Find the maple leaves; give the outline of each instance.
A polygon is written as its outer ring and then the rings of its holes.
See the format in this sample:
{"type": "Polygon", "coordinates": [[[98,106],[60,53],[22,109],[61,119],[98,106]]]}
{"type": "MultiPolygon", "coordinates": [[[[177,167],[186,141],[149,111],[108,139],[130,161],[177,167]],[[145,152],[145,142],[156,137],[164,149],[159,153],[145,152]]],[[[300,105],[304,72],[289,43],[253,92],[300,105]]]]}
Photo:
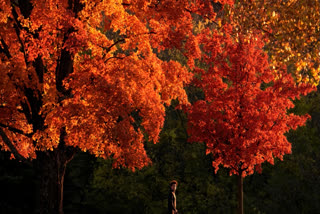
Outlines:
{"type": "Polygon", "coordinates": [[[216,31],[203,31],[200,41],[204,45],[203,49],[205,53],[203,60],[208,67],[207,69],[198,69],[194,84],[204,91],[205,99],[197,101],[191,106],[187,107],[190,141],[203,142],[207,144],[207,153],[212,153],[214,158],[213,167],[218,170],[220,165],[231,169],[229,174],[238,174],[244,176],[252,173],[256,170],[261,171],[261,164],[266,161],[272,163],[275,157],[282,159],[283,155],[291,152],[291,145],[287,140],[283,133],[304,124],[308,116],[300,116],[287,114],[287,110],[294,106],[292,100],[312,89],[307,86],[297,86],[291,76],[285,69],[281,70],[281,74],[277,77],[270,67],[267,54],[262,51],[264,44],[259,35],[251,36],[240,35],[235,41],[225,29],[222,34],[216,31]]]}
{"type": "Polygon", "coordinates": [[[271,56],[271,65],[276,69],[280,68],[284,65],[287,65],[295,75],[296,82],[300,83],[310,83],[316,86],[319,82],[319,49],[320,41],[319,41],[320,5],[319,1],[308,0],[272,1],[263,1],[257,0],[253,1],[239,0],[231,10],[230,14],[238,32],[245,33],[250,33],[257,28],[264,34],[266,43],[265,48],[271,56]]]}
{"type": "Polygon", "coordinates": [[[192,17],[186,9],[191,5],[184,1],[126,1],[116,0],[94,1],[64,1],[60,0],[46,1],[41,0],[20,2],[2,0],[0,5],[1,19],[0,48],[1,68],[1,115],[0,122],[6,141],[1,138],[1,147],[30,158],[35,158],[36,151],[56,150],[59,144],[75,147],[101,157],[113,157],[115,166],[125,165],[131,169],[142,167],[150,162],[143,148],[143,143],[146,139],[156,142],[164,121],[165,104],[169,105],[172,99],[180,99],[181,103],[187,103],[187,97],[183,88],[192,78],[187,68],[174,61],[161,61],[155,53],[168,48],[181,48],[183,43],[188,43],[183,53],[189,57],[189,65],[192,67],[194,50],[198,49],[196,39],[192,34],[192,17]]]}

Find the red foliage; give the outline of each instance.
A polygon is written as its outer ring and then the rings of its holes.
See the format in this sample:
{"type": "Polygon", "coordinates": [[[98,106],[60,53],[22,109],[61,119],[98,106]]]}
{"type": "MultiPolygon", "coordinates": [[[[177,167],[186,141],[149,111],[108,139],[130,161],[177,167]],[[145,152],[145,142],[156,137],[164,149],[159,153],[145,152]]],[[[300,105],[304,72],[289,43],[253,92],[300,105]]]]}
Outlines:
{"type": "Polygon", "coordinates": [[[263,43],[258,36],[244,37],[240,36],[236,39],[232,39],[226,31],[222,34],[206,32],[201,35],[200,43],[204,44],[203,50],[206,54],[202,60],[210,67],[206,69],[197,69],[199,78],[195,78],[194,84],[203,90],[206,99],[196,102],[187,108],[189,120],[188,127],[191,142],[204,142],[207,147],[207,154],[212,153],[214,158],[213,165],[217,173],[220,164],[231,169],[229,174],[238,174],[245,176],[254,172],[254,170],[261,171],[261,164],[266,161],[273,164],[275,158],[282,159],[285,154],[291,153],[291,146],[284,134],[291,129],[295,129],[299,126],[303,125],[309,116],[299,116],[287,113],[287,109],[294,107],[293,100],[313,89],[305,85],[297,86],[290,74],[284,69],[276,73],[270,69],[267,55],[262,51],[263,43]]]}

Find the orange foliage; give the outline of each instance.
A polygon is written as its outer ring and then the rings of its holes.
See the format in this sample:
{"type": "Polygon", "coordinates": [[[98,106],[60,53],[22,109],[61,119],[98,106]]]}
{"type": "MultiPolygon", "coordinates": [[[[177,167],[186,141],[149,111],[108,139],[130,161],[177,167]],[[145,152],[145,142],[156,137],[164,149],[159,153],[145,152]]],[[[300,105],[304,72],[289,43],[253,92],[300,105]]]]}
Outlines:
{"type": "Polygon", "coordinates": [[[177,48],[183,50],[183,54],[188,58],[188,68],[194,67],[194,58],[201,56],[197,39],[192,33],[192,12],[214,18],[215,14],[210,2],[201,0],[194,1],[120,0],[75,0],[71,1],[59,0],[48,0],[18,1],[0,0],[0,125],[9,141],[0,138],[1,147],[8,150],[10,143],[24,158],[36,158],[36,151],[54,150],[61,142],[104,158],[113,157],[116,166],[124,165],[132,169],[144,167],[150,161],[145,152],[143,143],[146,135],[150,141],[157,142],[159,133],[163,125],[165,112],[164,104],[170,104],[171,100],[178,98],[181,103],[188,103],[183,86],[190,81],[191,76],[187,68],[174,61],[161,61],[155,52],[170,48],[177,48]]]}

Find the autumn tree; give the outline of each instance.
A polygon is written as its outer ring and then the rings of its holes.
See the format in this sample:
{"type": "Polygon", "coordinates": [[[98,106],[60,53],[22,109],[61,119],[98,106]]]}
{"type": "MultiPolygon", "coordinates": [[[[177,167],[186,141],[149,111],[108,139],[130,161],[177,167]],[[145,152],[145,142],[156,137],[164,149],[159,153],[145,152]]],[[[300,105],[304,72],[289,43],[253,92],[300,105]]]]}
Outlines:
{"type": "Polygon", "coordinates": [[[282,159],[285,154],[291,153],[291,146],[284,134],[288,131],[304,124],[308,117],[307,115],[301,116],[287,113],[287,109],[294,107],[293,100],[306,93],[312,88],[304,84],[297,85],[291,75],[283,68],[276,74],[270,67],[267,54],[262,51],[264,44],[258,31],[250,35],[242,35],[234,36],[232,26],[224,25],[221,31],[215,30],[204,30],[200,36],[199,42],[203,45],[203,61],[207,67],[196,69],[196,77],[193,84],[202,89],[204,94],[204,100],[197,100],[193,105],[186,108],[189,120],[188,125],[189,141],[206,143],[207,149],[207,154],[212,153],[214,159],[212,165],[217,173],[220,165],[230,169],[230,175],[234,174],[239,176],[239,213],[243,213],[243,177],[251,174],[255,171],[261,172],[261,163],[268,162],[273,164],[276,157],[282,159]]]}
{"type": "Polygon", "coordinates": [[[192,69],[194,65],[194,58],[199,56],[200,52],[196,38],[192,33],[192,13],[215,19],[215,13],[211,2],[202,0],[195,1],[119,0],[68,0],[0,0],[0,136],[0,148],[12,152],[12,157],[26,163],[31,163],[38,168],[41,179],[40,213],[63,213],[63,182],[66,165],[78,150],[87,151],[99,157],[112,158],[114,167],[141,168],[151,162],[145,153],[143,141],[147,140],[157,142],[159,133],[163,125],[165,110],[164,104],[170,104],[172,99],[179,99],[181,103],[187,103],[187,99],[183,86],[189,82],[191,76],[186,68],[192,69]],[[166,49],[180,49],[188,61],[185,67],[175,61],[158,59],[157,53],[166,49]]]}
{"type": "Polygon", "coordinates": [[[232,22],[237,32],[245,34],[249,34],[256,30],[260,30],[264,36],[266,43],[264,47],[270,55],[270,64],[276,70],[280,69],[283,65],[289,66],[297,82],[307,83],[315,85],[319,85],[320,71],[320,63],[319,59],[320,39],[319,35],[320,29],[320,2],[316,0],[271,0],[267,1],[261,0],[240,0],[235,2],[234,7],[229,7],[226,17],[232,17],[232,22]]]}

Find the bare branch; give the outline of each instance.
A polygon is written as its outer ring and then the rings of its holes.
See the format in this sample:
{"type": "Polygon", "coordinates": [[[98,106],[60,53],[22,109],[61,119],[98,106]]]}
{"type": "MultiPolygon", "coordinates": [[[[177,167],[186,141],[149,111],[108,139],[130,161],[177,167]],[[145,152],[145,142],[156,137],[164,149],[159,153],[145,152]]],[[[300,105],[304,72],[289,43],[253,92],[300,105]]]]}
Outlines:
{"type": "Polygon", "coordinates": [[[110,46],[106,48],[106,51],[109,52],[113,46],[117,45],[118,43],[126,41],[124,40],[126,39],[121,39],[119,40],[118,40],[115,42],[110,46]]]}
{"type": "Polygon", "coordinates": [[[111,59],[121,59],[121,60],[125,58],[126,57],[119,57],[113,56],[115,57],[111,57],[105,60],[105,63],[111,59]]]}

